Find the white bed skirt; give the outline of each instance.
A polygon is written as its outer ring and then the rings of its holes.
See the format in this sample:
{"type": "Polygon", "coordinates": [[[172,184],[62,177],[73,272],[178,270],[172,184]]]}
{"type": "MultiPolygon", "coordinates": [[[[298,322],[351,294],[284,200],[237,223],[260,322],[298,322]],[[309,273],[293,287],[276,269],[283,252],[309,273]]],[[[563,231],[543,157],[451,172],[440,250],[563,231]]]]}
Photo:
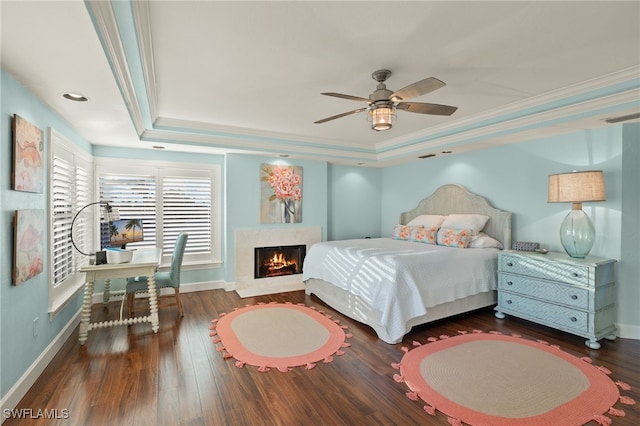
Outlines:
{"type": "Polygon", "coordinates": [[[309,295],[313,294],[337,311],[349,317],[372,327],[380,339],[387,343],[392,344],[401,342],[404,335],[410,331],[413,326],[426,323],[481,308],[496,305],[496,290],[481,293],[432,307],[427,309],[427,314],[409,320],[405,325],[405,330],[402,336],[392,336],[380,322],[381,312],[373,309],[357,296],[331,284],[319,279],[309,279],[304,282],[305,286],[305,293],[309,295]]]}

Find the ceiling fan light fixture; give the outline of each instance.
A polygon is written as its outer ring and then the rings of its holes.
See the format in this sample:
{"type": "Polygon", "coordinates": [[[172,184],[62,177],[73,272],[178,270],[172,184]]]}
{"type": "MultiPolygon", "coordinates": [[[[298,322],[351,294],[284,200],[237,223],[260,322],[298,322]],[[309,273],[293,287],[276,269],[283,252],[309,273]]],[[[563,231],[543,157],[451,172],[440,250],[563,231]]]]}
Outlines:
{"type": "Polygon", "coordinates": [[[372,130],[382,131],[391,129],[395,123],[397,109],[412,113],[448,116],[454,113],[458,108],[453,106],[418,102],[405,102],[409,99],[424,95],[445,86],[444,82],[433,77],[429,77],[411,84],[395,92],[388,90],[384,82],[391,75],[391,71],[384,69],[373,73],[372,78],[378,82],[376,90],[370,94],[368,99],[351,95],[332,92],[324,92],[320,94],[360,102],[365,102],[367,106],[328,117],[315,121],[316,125],[365,111],[372,130]]]}
{"type": "Polygon", "coordinates": [[[382,106],[372,106],[368,113],[368,120],[371,125],[371,128],[376,131],[382,131],[387,130],[392,128],[396,120],[396,111],[393,105],[384,105],[382,106]]]}

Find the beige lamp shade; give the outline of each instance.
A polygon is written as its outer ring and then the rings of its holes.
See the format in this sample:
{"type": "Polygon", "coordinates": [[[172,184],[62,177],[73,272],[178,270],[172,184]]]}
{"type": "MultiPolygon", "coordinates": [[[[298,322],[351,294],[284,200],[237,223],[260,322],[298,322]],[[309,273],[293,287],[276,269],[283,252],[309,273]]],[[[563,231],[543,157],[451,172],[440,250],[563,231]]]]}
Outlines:
{"type": "Polygon", "coordinates": [[[549,175],[548,194],[548,202],[553,203],[565,202],[570,203],[576,203],[600,201],[605,201],[605,192],[603,171],[585,171],[583,172],[573,172],[549,175]]]}

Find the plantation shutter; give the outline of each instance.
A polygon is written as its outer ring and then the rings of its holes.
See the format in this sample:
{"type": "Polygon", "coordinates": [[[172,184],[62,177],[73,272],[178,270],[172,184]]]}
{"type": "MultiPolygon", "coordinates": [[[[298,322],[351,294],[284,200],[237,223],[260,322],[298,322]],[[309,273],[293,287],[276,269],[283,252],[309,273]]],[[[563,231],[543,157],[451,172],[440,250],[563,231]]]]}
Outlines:
{"type": "Polygon", "coordinates": [[[189,234],[183,264],[197,265],[213,264],[220,261],[219,220],[219,166],[195,164],[182,167],[172,167],[164,163],[149,161],[135,161],[121,160],[116,163],[108,159],[99,159],[97,169],[100,200],[109,202],[111,206],[119,209],[120,219],[143,219],[144,241],[127,244],[127,248],[132,247],[162,247],[163,265],[170,263],[177,238],[182,231],[189,234]]]}
{"type": "MultiPolygon", "coordinates": [[[[58,152],[52,160],[51,202],[52,244],[52,265],[53,285],[56,286],[68,278],[83,265],[89,263],[89,258],[75,250],[71,242],[71,224],[77,212],[92,201],[91,176],[90,164],[83,164],[82,160],[75,158],[71,155],[58,152]]],[[[85,253],[94,253],[93,233],[91,228],[94,222],[92,212],[90,208],[78,215],[74,224],[73,235],[73,240],[79,250],[85,253]]]]}
{"type": "Polygon", "coordinates": [[[59,155],[54,155],[52,162],[51,197],[52,251],[52,279],[54,287],[58,285],[70,276],[74,270],[74,250],[70,242],[70,227],[74,214],[73,210],[75,205],[75,177],[73,163],[59,155]]]}
{"type": "MultiPolygon", "coordinates": [[[[100,201],[107,202],[118,209],[121,219],[143,219],[144,241],[127,244],[127,248],[156,247],[157,214],[156,203],[156,176],[101,175],[99,179],[100,201]]],[[[102,246],[108,245],[108,241],[101,241],[102,246]]]]}
{"type": "MultiPolygon", "coordinates": [[[[96,212],[100,207],[96,205],[90,207],[79,213],[74,224],[73,234],[74,240],[82,252],[92,254],[96,252],[96,248],[94,242],[94,237],[95,233],[93,227],[96,222],[96,212]]],[[[76,158],[75,177],[75,203],[74,214],[80,211],[84,207],[93,202],[93,194],[91,178],[91,170],[87,169],[87,166],[76,158]]],[[[74,250],[76,271],[80,266],[88,263],[88,257],[74,250]]]]}
{"type": "Polygon", "coordinates": [[[171,255],[178,235],[182,232],[187,232],[189,236],[185,254],[193,258],[202,256],[206,259],[210,259],[212,252],[212,185],[211,176],[202,177],[164,176],[162,181],[163,195],[163,255],[171,255]]]}
{"type": "Polygon", "coordinates": [[[91,256],[83,255],[74,248],[71,239],[71,226],[73,221],[73,241],[79,250],[89,255],[96,251],[96,245],[94,241],[97,206],[95,210],[90,207],[78,214],[75,223],[73,219],[82,208],[95,201],[93,187],[93,156],[79,149],[53,129],[49,129],[49,136],[51,143],[51,151],[49,175],[49,214],[51,243],[50,248],[50,258],[49,312],[53,315],[57,314],[67,301],[80,291],[84,285],[84,274],[78,272],[79,268],[89,263],[91,256]]]}

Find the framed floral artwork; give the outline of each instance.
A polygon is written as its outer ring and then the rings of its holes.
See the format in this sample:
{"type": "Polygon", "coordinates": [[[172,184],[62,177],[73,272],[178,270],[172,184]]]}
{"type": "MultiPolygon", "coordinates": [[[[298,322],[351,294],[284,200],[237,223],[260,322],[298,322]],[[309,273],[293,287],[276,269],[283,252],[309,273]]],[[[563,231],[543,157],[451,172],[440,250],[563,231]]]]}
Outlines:
{"type": "Polygon", "coordinates": [[[298,223],[302,222],[302,167],[296,166],[263,164],[261,166],[261,194],[260,223],[298,223]]]}
{"type": "Polygon", "coordinates": [[[43,131],[16,114],[15,113],[12,121],[13,143],[14,152],[13,156],[12,189],[19,191],[39,193],[43,193],[44,177],[44,167],[43,163],[44,153],[44,142],[43,131]]]}
{"type": "Polygon", "coordinates": [[[44,210],[20,210],[16,211],[14,219],[14,252],[13,281],[14,285],[18,285],[30,279],[43,272],[44,238],[45,240],[45,223],[44,210]]]}

